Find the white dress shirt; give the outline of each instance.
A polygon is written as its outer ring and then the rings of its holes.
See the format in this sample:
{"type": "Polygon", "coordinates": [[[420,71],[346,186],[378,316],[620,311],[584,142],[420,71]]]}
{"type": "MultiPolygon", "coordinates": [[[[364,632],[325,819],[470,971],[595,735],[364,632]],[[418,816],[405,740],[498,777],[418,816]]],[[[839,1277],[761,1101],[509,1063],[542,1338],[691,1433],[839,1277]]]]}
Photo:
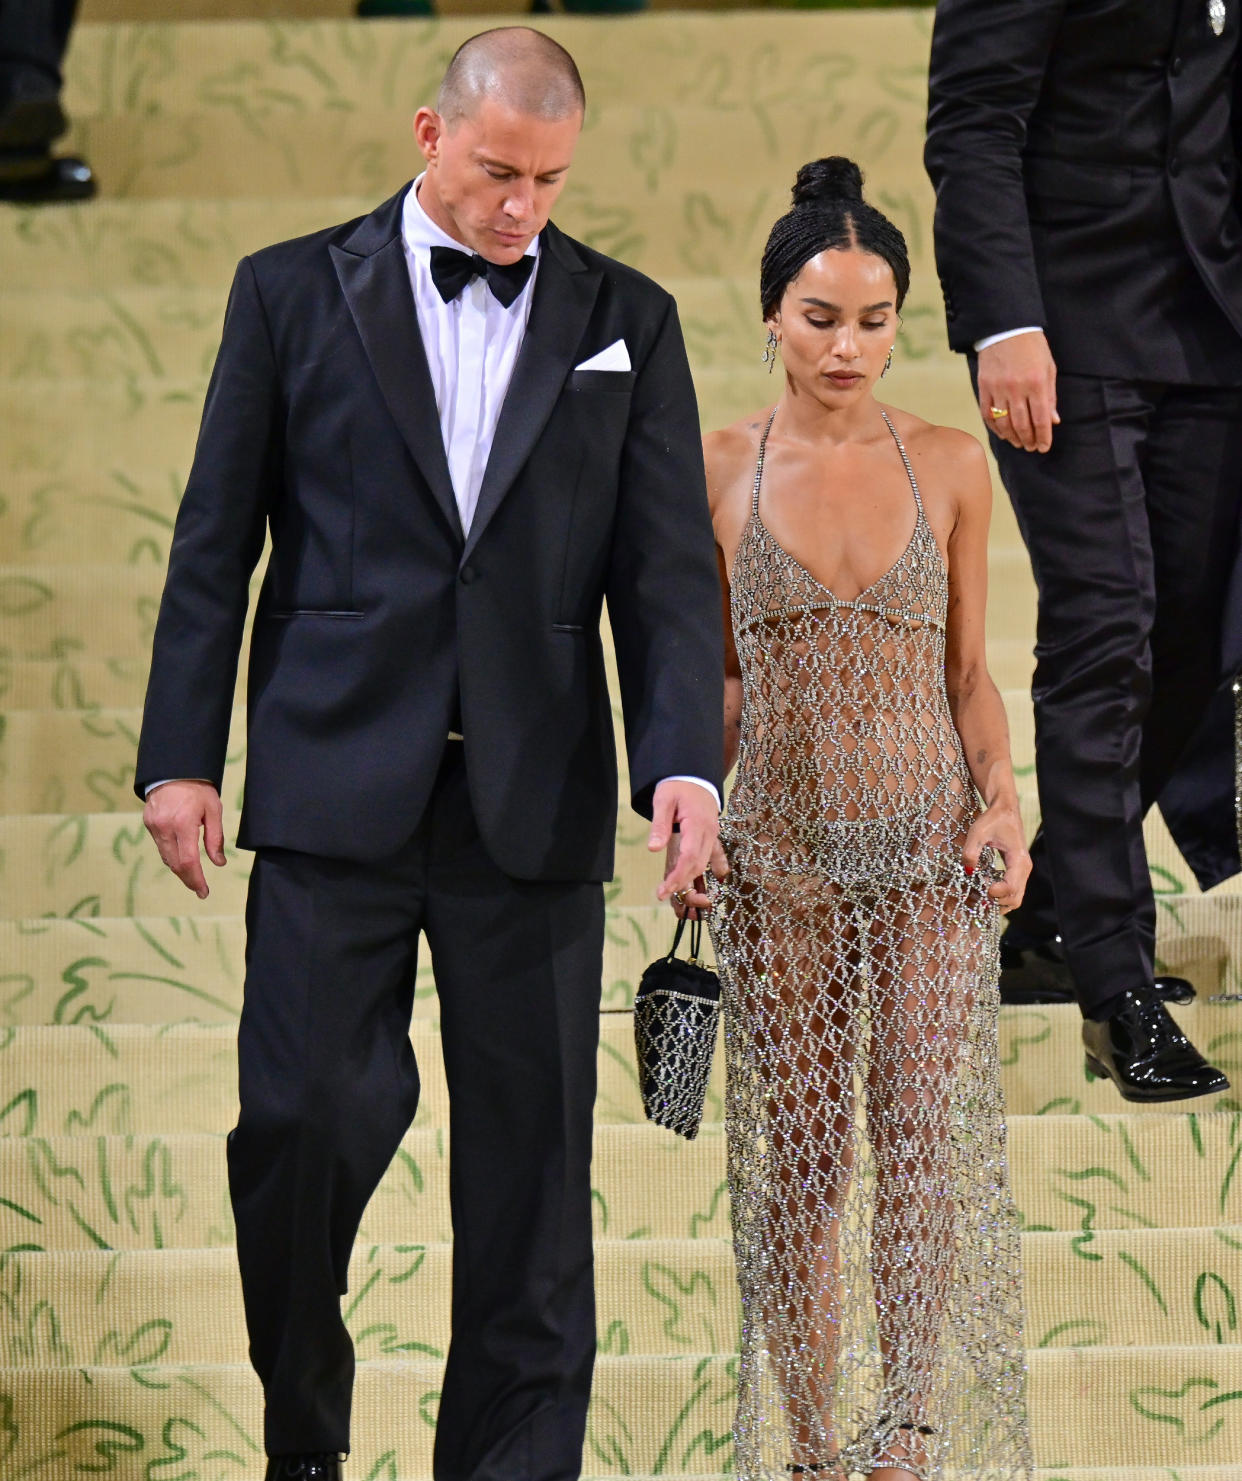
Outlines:
{"type": "Polygon", "coordinates": [[[1037,332],[1043,332],[1042,326],[1024,326],[984,337],[974,342],[973,349],[977,353],[989,346],[1020,335],[1037,332]]]}
{"type": "Polygon", "coordinates": [[[438,227],[422,208],[417,195],[424,177],[420,175],[406,195],[403,209],[402,236],[420,332],[431,374],[443,438],[463,531],[469,533],[500,413],[527,328],[538,270],[539,238],[533,240],[524,254],[536,259],[536,265],[519,296],[507,308],[495,297],[484,278],[475,276],[456,298],[445,304],[430,275],[430,248],[438,246],[469,253],[473,251],[438,227]]]}

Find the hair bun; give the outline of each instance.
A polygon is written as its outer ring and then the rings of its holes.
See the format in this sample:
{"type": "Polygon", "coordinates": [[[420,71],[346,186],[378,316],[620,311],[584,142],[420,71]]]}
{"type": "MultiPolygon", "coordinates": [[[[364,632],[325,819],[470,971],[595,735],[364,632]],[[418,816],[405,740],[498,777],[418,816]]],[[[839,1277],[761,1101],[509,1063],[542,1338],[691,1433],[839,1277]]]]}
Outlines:
{"type": "Polygon", "coordinates": [[[842,156],[830,156],[803,165],[798,172],[792,195],[794,207],[826,204],[836,201],[861,203],[863,199],[863,174],[855,162],[842,156]]]}

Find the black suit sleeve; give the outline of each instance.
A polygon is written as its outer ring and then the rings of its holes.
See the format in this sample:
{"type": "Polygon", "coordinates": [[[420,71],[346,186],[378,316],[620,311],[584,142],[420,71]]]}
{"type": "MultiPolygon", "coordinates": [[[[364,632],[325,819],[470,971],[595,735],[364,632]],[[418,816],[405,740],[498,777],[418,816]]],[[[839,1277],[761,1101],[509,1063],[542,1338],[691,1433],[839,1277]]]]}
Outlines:
{"type": "Polygon", "coordinates": [[[222,340],[206,397],[203,418],[190,477],[179,508],[156,630],[135,778],[139,797],[150,783],[166,778],[199,777],[221,784],[251,574],[262,552],[268,512],[280,481],[283,418],[273,346],[253,267],[245,258],[236,273],[226,312],[222,340]]]}
{"type": "Polygon", "coordinates": [[[987,335],[1046,322],[1034,262],[1023,182],[1022,156],[1029,117],[1039,97],[1048,60],[1065,7],[1065,0],[938,0],[929,73],[929,111],[924,161],[937,194],[934,229],[937,265],[945,296],[950,345],[962,352],[987,335]]]}
{"type": "Polygon", "coordinates": [[[632,805],[641,814],[650,818],[655,785],[670,775],[694,775],[723,788],[723,642],[715,545],[708,507],[696,400],[675,304],[670,298],[658,335],[636,378],[621,471],[618,505],[606,590],[622,697],[632,805]]]}

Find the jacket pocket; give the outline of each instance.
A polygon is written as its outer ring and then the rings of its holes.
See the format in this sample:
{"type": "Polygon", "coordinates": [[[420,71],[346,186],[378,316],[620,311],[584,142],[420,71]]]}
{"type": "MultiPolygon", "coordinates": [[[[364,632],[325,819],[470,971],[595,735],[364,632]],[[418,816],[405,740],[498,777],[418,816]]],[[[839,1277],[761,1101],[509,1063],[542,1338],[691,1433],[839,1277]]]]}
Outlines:
{"type": "Polygon", "coordinates": [[[1115,206],[1123,204],[1129,199],[1132,191],[1132,173],[1130,168],[1057,159],[1052,157],[1031,155],[1023,160],[1023,174],[1027,192],[1037,201],[1045,199],[1097,206],[1115,206]]]}
{"type": "Polygon", "coordinates": [[[591,370],[575,370],[570,375],[566,384],[568,390],[581,391],[630,392],[637,376],[633,370],[625,371],[591,370]]]}
{"type": "Polygon", "coordinates": [[[364,618],[367,614],[359,610],[349,609],[297,608],[293,609],[271,609],[261,614],[261,617],[271,620],[284,620],[303,617],[355,620],[364,618]]]}

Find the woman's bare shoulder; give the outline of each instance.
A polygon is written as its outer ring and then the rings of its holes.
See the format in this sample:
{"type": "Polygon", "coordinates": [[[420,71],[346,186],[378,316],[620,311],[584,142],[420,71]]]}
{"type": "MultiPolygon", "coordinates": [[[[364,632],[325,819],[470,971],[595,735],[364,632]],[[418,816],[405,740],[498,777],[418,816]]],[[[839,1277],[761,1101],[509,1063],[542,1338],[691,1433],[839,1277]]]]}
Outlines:
{"type": "Polygon", "coordinates": [[[990,478],[985,452],[979,440],[971,434],[958,428],[933,424],[911,413],[893,408],[886,408],[920,478],[930,492],[934,488],[943,489],[959,500],[968,500],[979,495],[990,496],[990,478]]]}
{"type": "Polygon", "coordinates": [[[750,487],[759,440],[766,418],[767,412],[758,412],[721,429],[705,433],[703,443],[709,498],[714,511],[723,502],[731,502],[730,496],[740,486],[750,487]]]}

